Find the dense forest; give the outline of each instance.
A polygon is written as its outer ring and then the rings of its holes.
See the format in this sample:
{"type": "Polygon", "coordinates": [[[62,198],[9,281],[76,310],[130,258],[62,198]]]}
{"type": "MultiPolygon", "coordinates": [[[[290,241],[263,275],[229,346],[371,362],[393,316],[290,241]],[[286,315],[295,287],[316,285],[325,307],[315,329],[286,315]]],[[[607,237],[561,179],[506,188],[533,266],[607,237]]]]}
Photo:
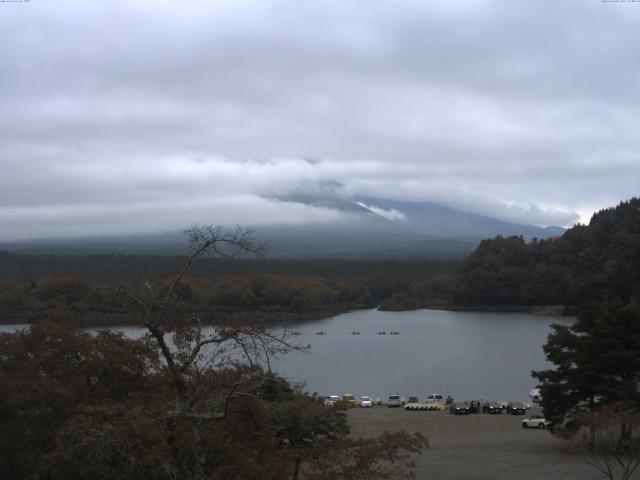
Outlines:
{"type": "Polygon", "coordinates": [[[635,198],[595,213],[588,225],[578,225],[570,229],[561,237],[545,240],[534,240],[528,243],[520,237],[498,238],[483,241],[472,255],[465,260],[452,286],[452,303],[463,305],[561,305],[574,306],[603,299],[608,292],[613,292],[625,301],[640,292],[640,199],[635,198]]]}
{"type": "Polygon", "coordinates": [[[455,271],[410,284],[407,288],[398,290],[386,300],[385,307],[398,309],[430,307],[489,309],[509,309],[522,310],[537,306],[560,306],[555,312],[573,313],[578,305],[601,300],[611,293],[626,301],[640,292],[640,199],[635,198],[595,213],[588,225],[576,225],[562,236],[545,240],[533,239],[527,243],[521,236],[499,237],[482,241],[474,252],[462,262],[455,271]]]}
{"type": "MultiPolygon", "coordinates": [[[[418,283],[426,283],[453,271],[457,263],[441,261],[407,261],[291,260],[210,258],[194,265],[188,276],[180,281],[181,299],[187,307],[197,309],[202,320],[214,322],[227,314],[245,314],[264,322],[304,320],[360,308],[372,308],[418,283]]],[[[120,286],[134,288],[149,282],[156,283],[172,276],[184,258],[177,256],[100,255],[83,256],[22,255],[0,252],[0,309],[3,313],[0,323],[19,323],[36,321],[62,314],[81,325],[110,325],[132,323],[130,300],[114,294],[114,289],[120,286]]]]}
{"type": "MultiPolygon", "coordinates": [[[[375,304],[367,287],[358,281],[334,281],[319,277],[301,276],[279,276],[264,274],[251,277],[229,277],[217,280],[194,278],[184,279],[176,288],[185,309],[197,312],[203,321],[214,322],[227,314],[251,314],[253,319],[267,322],[276,321],[297,320],[330,313],[362,308],[373,308],[375,304]]],[[[131,315],[132,299],[117,293],[117,287],[124,286],[133,290],[140,286],[134,283],[114,285],[76,278],[58,277],[47,277],[37,280],[0,280],[0,305],[2,309],[4,323],[32,322],[63,315],[81,325],[108,325],[132,323],[134,319],[131,315]]],[[[157,278],[150,281],[149,286],[162,280],[157,278]]]]}

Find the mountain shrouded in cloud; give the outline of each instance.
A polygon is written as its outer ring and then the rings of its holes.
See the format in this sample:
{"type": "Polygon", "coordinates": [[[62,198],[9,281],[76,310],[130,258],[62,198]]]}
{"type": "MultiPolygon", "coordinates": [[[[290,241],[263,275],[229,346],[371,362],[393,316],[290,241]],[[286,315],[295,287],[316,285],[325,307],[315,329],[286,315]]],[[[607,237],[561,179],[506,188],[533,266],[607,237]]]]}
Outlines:
{"type": "MultiPolygon", "coordinates": [[[[135,234],[178,230],[192,223],[249,224],[253,225],[280,224],[300,225],[309,224],[337,224],[350,221],[344,206],[335,209],[335,203],[339,198],[353,209],[364,208],[390,220],[399,221],[405,216],[401,209],[379,207],[386,201],[383,197],[376,199],[370,194],[377,188],[360,188],[352,182],[349,170],[353,165],[347,162],[298,160],[290,159],[265,161],[251,160],[231,160],[215,157],[206,159],[159,158],[152,162],[115,160],[71,163],[50,163],[11,184],[6,179],[0,197],[7,205],[0,209],[0,218],[4,226],[1,240],[22,240],[34,238],[57,238],[117,234],[135,234]],[[44,205],[38,194],[45,189],[43,196],[56,199],[44,205]],[[357,198],[371,198],[371,203],[357,204],[357,198]],[[316,200],[304,201],[305,196],[316,200]]],[[[528,219],[525,223],[556,224],[563,225],[574,222],[578,217],[572,212],[537,210],[534,216],[522,210],[519,215],[508,215],[511,207],[494,205],[487,198],[485,208],[479,198],[474,208],[461,207],[466,210],[503,212],[505,218],[528,219]]],[[[397,197],[421,198],[410,191],[403,192],[399,180],[397,197]]],[[[443,197],[443,201],[452,206],[458,202],[443,197]]]]}
{"type": "MultiPolygon", "coordinates": [[[[526,238],[546,238],[564,233],[564,229],[557,227],[543,228],[531,225],[516,224],[427,202],[392,202],[381,199],[365,198],[366,203],[333,195],[319,196],[315,194],[295,193],[279,198],[265,198],[266,205],[274,205],[281,211],[255,224],[255,236],[269,245],[267,255],[272,258],[418,258],[445,259],[460,258],[470,253],[481,239],[498,235],[520,235],[526,238]],[[316,216],[303,218],[304,214],[316,216]],[[294,218],[289,212],[297,212],[294,218]],[[374,203],[385,206],[378,208],[374,203]],[[288,213],[284,218],[282,212],[288,213]]],[[[57,253],[67,254],[90,253],[138,253],[175,254],[184,251],[185,239],[177,230],[163,232],[131,234],[135,229],[132,225],[125,234],[110,233],[90,238],[79,236],[75,238],[0,243],[0,248],[25,253],[57,253]]]]}
{"type": "Polygon", "coordinates": [[[385,219],[414,232],[411,215],[391,203],[411,205],[428,203],[520,225],[568,225],[588,219],[594,210],[636,195],[640,179],[640,141],[635,128],[640,111],[640,68],[634,46],[640,43],[640,8],[630,3],[536,0],[513,2],[466,0],[458,2],[390,1],[374,0],[364,5],[334,1],[250,0],[188,3],[113,0],[109,2],[1,2],[0,24],[3,34],[0,106],[0,241],[173,231],[195,222],[258,225],[339,225],[352,221],[349,213],[324,205],[280,200],[299,193],[359,202],[385,219]]]}

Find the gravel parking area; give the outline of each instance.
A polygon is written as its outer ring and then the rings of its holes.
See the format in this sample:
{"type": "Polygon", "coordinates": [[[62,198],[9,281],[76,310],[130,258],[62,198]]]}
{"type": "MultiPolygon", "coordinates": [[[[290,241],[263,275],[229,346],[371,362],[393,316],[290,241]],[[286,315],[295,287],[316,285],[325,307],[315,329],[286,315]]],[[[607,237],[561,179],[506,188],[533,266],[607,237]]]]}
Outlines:
{"type": "Polygon", "coordinates": [[[419,432],[428,437],[430,446],[422,455],[415,457],[417,479],[433,478],[438,480],[459,479],[488,480],[595,480],[604,478],[600,473],[586,464],[579,454],[575,453],[567,442],[555,438],[547,430],[521,429],[521,421],[529,415],[540,412],[531,411],[525,416],[478,414],[455,416],[445,412],[413,411],[382,406],[367,409],[355,408],[348,412],[352,435],[365,437],[378,435],[386,431],[405,430],[409,432],[419,432]]]}

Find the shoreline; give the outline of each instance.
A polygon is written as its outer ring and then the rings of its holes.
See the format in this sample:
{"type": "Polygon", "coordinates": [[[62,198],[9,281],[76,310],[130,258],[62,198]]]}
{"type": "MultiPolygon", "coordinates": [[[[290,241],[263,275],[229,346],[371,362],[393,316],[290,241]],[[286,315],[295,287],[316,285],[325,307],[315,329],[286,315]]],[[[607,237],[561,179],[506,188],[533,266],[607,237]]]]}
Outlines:
{"type": "Polygon", "coordinates": [[[410,308],[396,308],[389,306],[382,305],[377,309],[381,311],[396,312],[413,311],[425,309],[447,311],[472,312],[520,313],[529,313],[534,315],[547,316],[556,316],[561,317],[574,316],[577,307],[573,306],[555,305],[506,305],[504,306],[470,305],[437,304],[428,304],[410,308]]]}
{"type": "MultiPolygon", "coordinates": [[[[293,312],[289,311],[269,312],[254,311],[242,312],[209,312],[207,319],[203,321],[203,325],[215,325],[220,323],[225,316],[254,316],[256,323],[284,325],[296,325],[304,322],[324,319],[347,313],[368,310],[375,310],[383,312],[409,312],[423,310],[466,312],[524,313],[550,317],[567,317],[575,315],[575,307],[568,307],[556,305],[546,306],[481,306],[445,305],[439,304],[421,306],[414,308],[386,308],[382,305],[376,307],[344,308],[336,308],[306,312],[293,312]]],[[[106,314],[107,319],[96,319],[97,315],[93,313],[89,314],[83,319],[77,313],[69,315],[69,321],[80,328],[107,328],[140,326],[139,322],[130,320],[130,314],[114,313],[106,314]]],[[[25,326],[44,321],[40,319],[36,320],[11,318],[5,319],[0,319],[0,326],[25,326]]],[[[52,315],[49,319],[63,318],[64,314],[58,315],[52,315]]]]}
{"type": "MultiPolygon", "coordinates": [[[[225,312],[219,311],[202,313],[202,325],[214,325],[222,323],[225,318],[236,316],[243,317],[251,317],[255,323],[272,324],[292,324],[328,318],[341,314],[355,311],[372,309],[376,307],[368,307],[354,308],[353,306],[303,312],[281,311],[243,311],[225,312]]],[[[42,316],[30,315],[28,319],[9,315],[0,319],[0,326],[17,325],[30,325],[47,321],[65,320],[81,328],[94,328],[139,326],[140,323],[132,319],[132,314],[113,312],[109,313],[101,312],[89,312],[85,314],[58,312],[45,312],[42,316]]]]}

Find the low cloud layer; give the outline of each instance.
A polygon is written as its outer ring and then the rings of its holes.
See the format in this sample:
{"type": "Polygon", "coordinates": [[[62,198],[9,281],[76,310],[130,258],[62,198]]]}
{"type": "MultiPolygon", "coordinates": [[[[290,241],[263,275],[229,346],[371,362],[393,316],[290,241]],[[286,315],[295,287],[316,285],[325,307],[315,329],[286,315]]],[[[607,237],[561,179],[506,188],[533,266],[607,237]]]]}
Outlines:
{"type": "Polygon", "coordinates": [[[366,6],[342,2],[244,1],[193,2],[145,1],[80,2],[70,1],[0,3],[0,27],[4,33],[0,93],[0,240],[180,229],[192,222],[259,224],[339,221],[344,218],[330,210],[274,200],[292,193],[333,194],[356,200],[360,197],[435,202],[520,223],[568,225],[587,220],[593,211],[640,193],[640,138],[635,131],[640,112],[640,67],[635,50],[640,41],[640,4],[576,0],[421,2],[370,1],[366,6]]]}

